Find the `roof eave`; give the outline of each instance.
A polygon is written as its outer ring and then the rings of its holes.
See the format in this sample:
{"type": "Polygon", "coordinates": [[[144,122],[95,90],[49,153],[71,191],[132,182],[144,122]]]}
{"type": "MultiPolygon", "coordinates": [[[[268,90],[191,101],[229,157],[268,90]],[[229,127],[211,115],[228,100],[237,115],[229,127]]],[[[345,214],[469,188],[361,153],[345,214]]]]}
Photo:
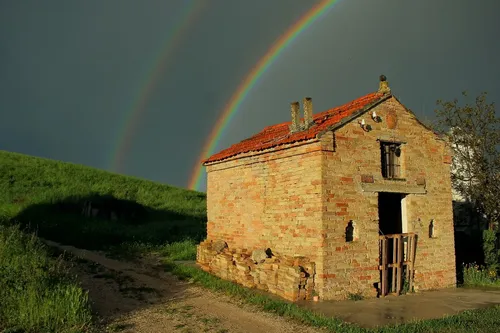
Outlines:
{"type": "MultiPolygon", "coordinates": [[[[224,162],[228,160],[232,160],[242,158],[240,155],[248,154],[252,153],[258,155],[268,153],[272,150],[282,150],[284,145],[286,150],[286,148],[292,147],[297,145],[301,145],[305,143],[315,142],[319,141],[317,135],[309,138],[299,139],[292,142],[283,143],[278,145],[262,149],[245,151],[218,159],[210,160],[210,158],[202,161],[202,165],[204,166],[216,164],[224,162]]],[[[248,157],[247,155],[243,157],[248,157]]]]}

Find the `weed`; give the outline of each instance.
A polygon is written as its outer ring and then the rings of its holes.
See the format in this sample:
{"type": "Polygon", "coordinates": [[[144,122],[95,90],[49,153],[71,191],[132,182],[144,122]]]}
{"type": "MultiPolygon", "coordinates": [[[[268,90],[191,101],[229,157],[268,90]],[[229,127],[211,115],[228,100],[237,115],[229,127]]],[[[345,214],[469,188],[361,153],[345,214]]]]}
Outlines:
{"type": "Polygon", "coordinates": [[[173,314],[177,313],[178,309],[176,308],[168,307],[164,309],[164,312],[168,314],[173,314]]]}
{"type": "Polygon", "coordinates": [[[348,299],[351,300],[355,301],[359,301],[364,299],[363,295],[360,293],[348,293],[348,299]]]}
{"type": "Polygon", "coordinates": [[[113,332],[120,332],[126,329],[133,327],[133,325],[124,323],[112,323],[114,324],[110,324],[106,329],[106,331],[110,333],[113,332]]]}
{"type": "Polygon", "coordinates": [[[91,328],[92,318],[87,293],[83,291],[68,273],[67,268],[61,259],[56,260],[50,257],[44,245],[33,235],[24,234],[17,226],[0,226],[0,329],[15,329],[28,332],[81,332],[91,328]]]}
{"type": "Polygon", "coordinates": [[[215,317],[211,317],[213,318],[201,318],[200,321],[206,325],[212,325],[216,324],[220,322],[220,319],[215,317]]]}
{"type": "Polygon", "coordinates": [[[410,293],[408,292],[413,292],[413,290],[410,290],[410,284],[408,279],[404,279],[402,288],[401,293],[401,294],[405,295],[404,294],[410,293]]]}
{"type": "Polygon", "coordinates": [[[465,286],[496,286],[500,287],[500,279],[498,278],[496,270],[492,269],[488,269],[485,267],[480,266],[474,263],[470,264],[463,264],[463,277],[465,286]]]}

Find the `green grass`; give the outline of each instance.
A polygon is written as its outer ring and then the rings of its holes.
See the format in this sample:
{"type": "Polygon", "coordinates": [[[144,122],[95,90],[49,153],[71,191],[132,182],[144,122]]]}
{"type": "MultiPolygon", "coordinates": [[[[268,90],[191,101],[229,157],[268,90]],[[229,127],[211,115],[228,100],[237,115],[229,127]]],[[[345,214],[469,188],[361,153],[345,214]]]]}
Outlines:
{"type": "Polygon", "coordinates": [[[22,230],[33,231],[39,236],[66,244],[88,249],[120,249],[125,253],[136,254],[154,250],[180,260],[194,259],[195,253],[195,244],[206,236],[206,213],[205,194],[156,183],[141,179],[114,174],[88,167],[14,153],[0,151],[0,225],[3,225],[0,247],[0,332],[5,328],[36,332],[65,332],[82,331],[91,320],[91,314],[87,308],[87,297],[79,287],[66,276],[61,260],[54,262],[49,259],[48,254],[36,237],[26,235],[10,225],[19,225],[22,230]],[[81,211],[88,200],[101,207],[109,207],[120,215],[115,221],[108,216],[84,217],[81,211]]]}
{"type": "Polygon", "coordinates": [[[181,241],[157,245],[141,242],[129,242],[110,248],[108,253],[113,257],[117,258],[132,259],[136,258],[143,254],[157,254],[163,257],[167,257],[174,261],[195,260],[196,258],[196,246],[198,242],[191,239],[187,239],[181,241]]]}
{"type": "Polygon", "coordinates": [[[8,152],[0,151],[0,218],[27,226],[42,237],[89,249],[103,249],[128,243],[141,243],[151,245],[159,245],[188,240],[198,242],[206,236],[206,200],[204,193],[178,188],[132,177],[124,176],[84,166],[8,152]],[[124,214],[116,221],[104,217],[88,218],[81,215],[84,202],[88,200],[124,214]]]}
{"type": "Polygon", "coordinates": [[[92,325],[92,317],[87,295],[70,276],[62,260],[53,259],[38,239],[33,235],[26,234],[16,227],[12,226],[8,227],[0,225],[0,331],[9,329],[13,332],[84,332],[89,330],[92,325]]]}

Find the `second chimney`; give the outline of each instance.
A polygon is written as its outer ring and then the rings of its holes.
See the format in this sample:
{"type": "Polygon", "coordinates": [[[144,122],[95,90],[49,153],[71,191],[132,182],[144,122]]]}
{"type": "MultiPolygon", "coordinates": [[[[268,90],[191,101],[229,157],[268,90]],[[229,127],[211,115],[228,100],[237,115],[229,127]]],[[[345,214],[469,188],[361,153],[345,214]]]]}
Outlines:
{"type": "Polygon", "coordinates": [[[313,111],[312,98],[310,97],[306,97],[303,99],[304,119],[304,129],[306,129],[310,128],[313,123],[313,111]]]}
{"type": "Polygon", "coordinates": [[[291,111],[292,123],[290,127],[291,133],[296,132],[300,130],[300,109],[299,102],[292,102],[290,105],[291,111]]]}

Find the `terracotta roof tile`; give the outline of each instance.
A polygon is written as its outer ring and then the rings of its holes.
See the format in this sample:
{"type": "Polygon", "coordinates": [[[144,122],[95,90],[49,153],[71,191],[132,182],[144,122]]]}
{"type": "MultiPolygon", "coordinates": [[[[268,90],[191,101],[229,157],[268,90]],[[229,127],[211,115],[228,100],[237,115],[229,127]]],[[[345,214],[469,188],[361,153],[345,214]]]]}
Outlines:
{"type": "Polygon", "coordinates": [[[289,127],[292,121],[266,127],[259,133],[211,156],[202,163],[208,163],[222,160],[244,153],[269,149],[281,145],[312,139],[318,134],[337,124],[343,119],[358,111],[362,110],[383,99],[388,96],[378,93],[371,93],[341,106],[333,108],[317,114],[313,116],[314,125],[307,130],[295,133],[290,133],[289,127]]]}

